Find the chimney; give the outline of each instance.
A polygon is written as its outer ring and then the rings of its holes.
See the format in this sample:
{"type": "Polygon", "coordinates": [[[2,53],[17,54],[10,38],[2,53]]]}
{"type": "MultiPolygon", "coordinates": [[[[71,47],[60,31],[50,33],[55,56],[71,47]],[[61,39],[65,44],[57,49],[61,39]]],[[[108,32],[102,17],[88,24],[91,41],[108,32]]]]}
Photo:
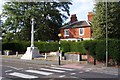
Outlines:
{"type": "Polygon", "coordinates": [[[88,12],[88,19],[91,23],[92,22],[93,16],[93,12],[88,12]]]}
{"type": "Polygon", "coordinates": [[[77,19],[76,14],[72,14],[74,15],[71,15],[71,21],[70,22],[72,23],[77,21],[77,19]]]}

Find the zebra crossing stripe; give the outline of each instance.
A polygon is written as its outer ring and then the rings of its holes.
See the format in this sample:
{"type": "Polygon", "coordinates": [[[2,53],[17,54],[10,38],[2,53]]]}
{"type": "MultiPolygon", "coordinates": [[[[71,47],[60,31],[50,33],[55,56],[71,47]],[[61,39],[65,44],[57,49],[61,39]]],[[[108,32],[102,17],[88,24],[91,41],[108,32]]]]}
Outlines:
{"type": "Polygon", "coordinates": [[[51,67],[49,68],[58,69],[70,71],[71,71],[75,70],[73,69],[61,68],[53,67],[51,67]]]}
{"type": "Polygon", "coordinates": [[[7,70],[4,72],[11,72],[13,70],[7,70]]]}
{"type": "Polygon", "coordinates": [[[80,72],[78,73],[82,73],[84,72],[80,72]]]}
{"type": "Polygon", "coordinates": [[[0,77],[0,80],[4,79],[2,78],[4,77],[0,77]]]}
{"type": "Polygon", "coordinates": [[[58,77],[60,77],[61,78],[66,76],[64,75],[62,75],[58,77]]]}
{"type": "Polygon", "coordinates": [[[26,70],[24,71],[34,73],[44,75],[49,75],[53,74],[53,73],[41,71],[33,70],[26,70]]]}
{"type": "Polygon", "coordinates": [[[55,72],[62,73],[66,71],[56,70],[43,68],[40,69],[43,70],[55,72]]]}
{"type": "Polygon", "coordinates": [[[77,74],[75,73],[69,73],[72,75],[77,74]]]}
{"type": "Polygon", "coordinates": [[[30,79],[35,78],[39,78],[36,76],[30,75],[17,72],[15,72],[7,74],[9,75],[18,77],[30,79]]]}

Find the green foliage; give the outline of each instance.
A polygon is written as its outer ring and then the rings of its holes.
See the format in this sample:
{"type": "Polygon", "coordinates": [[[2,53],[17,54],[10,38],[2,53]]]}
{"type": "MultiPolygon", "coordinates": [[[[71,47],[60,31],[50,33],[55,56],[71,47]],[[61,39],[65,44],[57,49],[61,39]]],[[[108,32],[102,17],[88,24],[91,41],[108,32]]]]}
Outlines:
{"type": "MultiPolygon", "coordinates": [[[[67,53],[65,52],[76,54],[76,53],[80,53],[84,54],[88,52],[89,52],[91,56],[92,56],[96,59],[100,61],[103,61],[104,63],[106,56],[106,40],[88,40],[90,41],[74,42],[61,41],[61,48],[62,52],[67,53]]],[[[109,60],[110,58],[114,60],[115,62],[120,63],[120,40],[113,39],[109,39],[111,40],[108,40],[108,48],[109,60]]],[[[27,48],[28,47],[30,46],[30,42],[22,41],[21,42],[15,41],[16,42],[12,42],[6,43],[8,42],[3,42],[2,45],[3,50],[12,50],[13,52],[17,51],[21,52],[25,52],[27,48]]],[[[39,51],[41,52],[45,52],[58,51],[59,47],[59,43],[57,42],[35,42],[35,46],[38,47],[39,51]]]]}
{"type": "Polygon", "coordinates": [[[83,44],[84,47],[90,54],[91,55],[95,57],[96,51],[95,53],[96,48],[97,40],[90,40],[88,41],[84,41],[83,44]]]}
{"type": "Polygon", "coordinates": [[[56,42],[35,42],[35,46],[38,47],[39,51],[42,52],[46,52],[57,51],[58,49],[58,43],[56,42]]]}
{"type": "MultiPolygon", "coordinates": [[[[92,56],[96,59],[100,61],[101,61],[105,62],[106,58],[106,40],[92,40],[88,41],[84,41],[83,43],[84,47],[90,54],[92,56]]],[[[108,53],[109,57],[108,55],[109,59],[110,59],[110,58],[114,60],[115,62],[120,63],[120,47],[119,43],[120,45],[120,40],[112,39],[113,40],[109,39],[108,42],[108,53]]]]}
{"type": "Polygon", "coordinates": [[[65,41],[61,41],[61,48],[62,52],[70,52],[70,44],[69,43],[71,42],[65,41]]]}
{"type": "Polygon", "coordinates": [[[71,42],[70,45],[70,52],[79,52],[83,54],[87,52],[86,51],[84,47],[83,48],[83,43],[81,42],[71,42]]]}
{"type": "Polygon", "coordinates": [[[108,46],[109,44],[108,49],[109,57],[113,59],[115,59],[113,60],[119,63],[120,63],[120,47],[119,43],[120,45],[120,40],[116,40],[112,39],[114,40],[109,40],[109,42],[108,46]]]}
{"type": "Polygon", "coordinates": [[[2,17],[4,18],[5,16],[5,21],[3,25],[4,33],[4,39],[10,41],[17,39],[15,40],[24,40],[28,41],[30,40],[31,28],[31,19],[34,18],[35,20],[35,25],[34,23],[35,29],[35,38],[36,42],[38,40],[44,41],[53,40],[57,40],[58,38],[59,29],[62,25],[63,21],[67,19],[70,14],[69,13],[69,9],[70,9],[69,5],[71,5],[71,2],[6,2],[3,7],[2,17]],[[66,13],[66,15],[61,13],[61,11],[65,13],[66,13]]]}
{"type": "Polygon", "coordinates": [[[97,60],[104,61],[106,60],[106,44],[105,40],[99,40],[101,41],[97,41],[96,46],[95,53],[96,53],[95,57],[97,60]]]}
{"type": "MultiPolygon", "coordinates": [[[[119,29],[120,25],[120,12],[119,14],[120,10],[120,2],[108,2],[107,5],[107,21],[108,27],[107,25],[108,31],[107,30],[108,34],[108,37],[114,39],[120,39],[119,35],[120,37],[120,27],[119,29]]],[[[105,39],[106,37],[106,2],[99,2],[98,4],[97,2],[94,12],[95,14],[94,15],[92,23],[93,37],[97,39],[105,39]]]]}

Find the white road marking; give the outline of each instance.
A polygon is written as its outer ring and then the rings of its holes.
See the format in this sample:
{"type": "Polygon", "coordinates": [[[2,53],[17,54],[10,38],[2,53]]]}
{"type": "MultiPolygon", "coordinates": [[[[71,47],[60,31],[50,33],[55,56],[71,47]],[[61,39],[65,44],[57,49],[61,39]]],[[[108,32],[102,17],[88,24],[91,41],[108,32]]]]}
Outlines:
{"type": "Polygon", "coordinates": [[[19,68],[19,70],[22,70],[24,68],[19,68]]]}
{"type": "Polygon", "coordinates": [[[115,73],[114,75],[119,75],[115,73]]]}
{"type": "Polygon", "coordinates": [[[0,80],[4,79],[2,78],[4,77],[0,77],[0,80]]]}
{"type": "Polygon", "coordinates": [[[72,76],[70,77],[72,78],[76,78],[78,77],[72,76]]]}
{"type": "Polygon", "coordinates": [[[11,68],[18,70],[20,70],[20,68],[18,68],[11,66],[5,66],[11,68]]]}
{"type": "Polygon", "coordinates": [[[84,72],[80,72],[78,73],[82,73],[84,72]]]}
{"type": "Polygon", "coordinates": [[[57,66],[55,65],[50,65],[53,66],[57,66]]]}
{"type": "Polygon", "coordinates": [[[73,69],[61,68],[53,67],[51,67],[49,68],[58,69],[70,71],[71,71],[75,70],[73,69]]]}
{"type": "Polygon", "coordinates": [[[44,75],[49,75],[53,74],[53,73],[41,71],[33,70],[26,70],[24,71],[34,73],[44,75]]]}
{"type": "Polygon", "coordinates": [[[65,75],[60,75],[62,76],[58,76],[61,77],[65,77],[65,75]]]}
{"type": "Polygon", "coordinates": [[[18,77],[30,79],[35,78],[39,78],[37,76],[29,75],[21,73],[15,72],[7,74],[9,75],[18,77]]]}
{"type": "Polygon", "coordinates": [[[70,73],[70,75],[73,75],[77,73],[75,73],[70,73]]]}
{"type": "Polygon", "coordinates": [[[57,70],[49,69],[41,68],[41,70],[51,71],[61,73],[65,72],[66,71],[57,70]]]}
{"type": "Polygon", "coordinates": [[[7,70],[4,72],[11,72],[13,70],[7,70]]]}
{"type": "Polygon", "coordinates": [[[91,70],[85,70],[85,72],[89,72],[91,70]]]}

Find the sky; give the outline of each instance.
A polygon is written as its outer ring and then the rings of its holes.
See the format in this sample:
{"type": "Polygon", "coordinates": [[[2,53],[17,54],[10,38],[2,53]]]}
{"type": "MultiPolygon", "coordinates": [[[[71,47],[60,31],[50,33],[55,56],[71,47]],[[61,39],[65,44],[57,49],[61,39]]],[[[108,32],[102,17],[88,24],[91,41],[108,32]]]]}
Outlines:
{"type": "MultiPolygon", "coordinates": [[[[93,0],[72,0],[72,4],[74,5],[70,5],[70,15],[75,14],[76,14],[77,18],[79,21],[82,20],[88,20],[87,15],[89,14],[87,13],[93,11],[94,5],[94,4],[93,0]]],[[[5,0],[0,0],[0,15],[2,12],[2,5],[3,5],[5,0]]],[[[69,18],[64,22],[69,22],[70,20],[70,16],[69,18]]]]}
{"type": "MultiPolygon", "coordinates": [[[[70,6],[70,15],[75,14],[76,14],[77,18],[79,21],[82,20],[88,20],[87,15],[89,14],[87,13],[93,11],[94,5],[94,4],[93,0],[73,0],[72,4],[74,4],[70,6]]],[[[70,20],[70,16],[69,18],[66,22],[70,20]]]]}

